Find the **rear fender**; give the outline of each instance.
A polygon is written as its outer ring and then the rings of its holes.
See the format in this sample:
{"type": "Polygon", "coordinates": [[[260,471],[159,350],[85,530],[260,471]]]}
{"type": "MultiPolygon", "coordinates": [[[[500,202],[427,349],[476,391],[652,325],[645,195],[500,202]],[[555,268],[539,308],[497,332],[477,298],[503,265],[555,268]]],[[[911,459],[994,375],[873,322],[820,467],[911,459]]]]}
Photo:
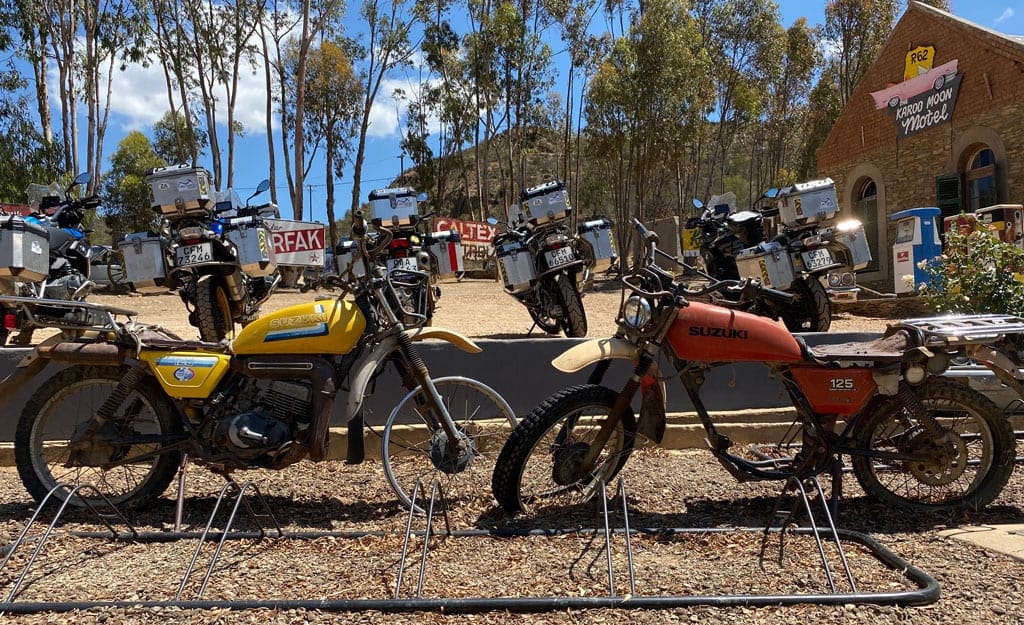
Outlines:
{"type": "MultiPolygon", "coordinates": [[[[621,359],[636,363],[639,355],[639,348],[625,340],[614,338],[595,339],[581,343],[564,352],[552,361],[552,365],[561,372],[574,373],[605,360],[621,359]]],[[[658,443],[662,441],[666,427],[666,387],[655,361],[646,375],[641,380],[641,404],[638,433],[658,443]]]]}

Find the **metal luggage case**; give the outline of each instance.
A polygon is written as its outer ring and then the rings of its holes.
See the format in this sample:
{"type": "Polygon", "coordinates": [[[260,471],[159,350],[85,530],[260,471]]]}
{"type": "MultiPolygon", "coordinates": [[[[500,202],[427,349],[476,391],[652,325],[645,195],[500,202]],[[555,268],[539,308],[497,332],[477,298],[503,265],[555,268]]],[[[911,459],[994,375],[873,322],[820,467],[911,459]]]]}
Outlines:
{"type": "Polygon", "coordinates": [[[135,291],[143,293],[159,293],[169,290],[165,260],[163,239],[148,232],[141,232],[127,235],[115,244],[116,249],[122,253],[124,260],[124,269],[126,278],[132,285],[135,291]]]}
{"type": "Polygon", "coordinates": [[[534,226],[567,218],[571,213],[571,208],[565,186],[561,181],[556,180],[526,189],[520,194],[520,210],[525,214],[526,220],[534,226]]]}
{"type": "Polygon", "coordinates": [[[25,282],[32,282],[42,280],[49,274],[49,239],[47,231],[43,226],[27,221],[22,217],[17,215],[0,216],[0,276],[12,277],[25,282]]]}
{"type": "Polygon", "coordinates": [[[835,216],[839,209],[834,182],[829,178],[825,179],[794,184],[781,190],[776,197],[776,204],[779,210],[780,219],[785,226],[793,228],[820,223],[835,216]]]}
{"type": "Polygon", "coordinates": [[[145,179],[151,190],[152,196],[152,208],[164,216],[169,217],[212,213],[214,200],[210,174],[204,169],[185,166],[155,168],[145,179]]]}
{"type": "Polygon", "coordinates": [[[238,258],[242,271],[246,274],[253,277],[263,277],[273,274],[277,267],[270,234],[260,218],[251,217],[234,218],[229,220],[225,238],[235,246],[238,258]]]}
{"type": "Polygon", "coordinates": [[[412,225],[418,213],[418,207],[415,190],[408,187],[393,188],[373,190],[369,195],[369,200],[373,213],[372,223],[376,226],[395,227],[412,225]]]}
{"type": "Polygon", "coordinates": [[[786,248],[776,242],[766,242],[752,248],[744,249],[736,255],[738,272],[741,277],[751,277],[759,279],[765,287],[782,290],[787,289],[792,283],[794,279],[794,273],[793,264],[786,248]]]}
{"type": "Polygon", "coordinates": [[[464,256],[460,233],[452,230],[434,232],[430,234],[428,249],[437,262],[438,274],[442,277],[450,277],[464,270],[464,256]]]}
{"type": "Polygon", "coordinates": [[[848,227],[844,230],[836,230],[831,238],[838,246],[829,246],[833,251],[835,256],[854,270],[865,269],[872,259],[872,255],[862,223],[855,227],[848,227]]]}
{"type": "Polygon", "coordinates": [[[344,279],[350,279],[349,271],[351,267],[354,277],[360,278],[366,276],[366,269],[365,262],[358,256],[358,245],[357,241],[347,240],[338,243],[335,249],[335,263],[338,276],[344,279]]]}
{"type": "Polygon", "coordinates": [[[592,271],[604,271],[611,267],[617,256],[614,243],[612,222],[606,218],[602,218],[594,220],[587,221],[579,225],[578,231],[580,238],[592,248],[595,264],[592,271]]]}
{"type": "Polygon", "coordinates": [[[506,289],[513,293],[526,292],[530,287],[530,282],[536,279],[536,272],[532,255],[522,241],[508,241],[498,246],[496,250],[496,256],[498,271],[506,289]]]}

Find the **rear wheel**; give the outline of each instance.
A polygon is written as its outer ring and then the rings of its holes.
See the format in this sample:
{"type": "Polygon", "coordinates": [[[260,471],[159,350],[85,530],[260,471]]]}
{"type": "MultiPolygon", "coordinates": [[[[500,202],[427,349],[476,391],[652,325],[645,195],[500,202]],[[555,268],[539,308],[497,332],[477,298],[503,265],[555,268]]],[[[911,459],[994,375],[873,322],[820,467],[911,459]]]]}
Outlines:
{"type": "Polygon", "coordinates": [[[195,319],[202,341],[218,342],[232,334],[234,328],[230,305],[224,288],[214,276],[203,276],[195,283],[195,319]]]}
{"type": "MultiPolygon", "coordinates": [[[[158,453],[161,444],[156,437],[181,432],[180,422],[166,397],[150,381],[145,380],[132,389],[113,415],[91,440],[91,446],[82,448],[73,455],[68,444],[81,435],[98,409],[114,390],[124,370],[120,368],[75,366],[66,368],[47,380],[27,403],[18,422],[15,438],[15,459],[19,474],[27,490],[39,502],[57,485],[91,485],[117,505],[136,507],[160,495],[171,481],[180,461],[180,452],[158,453]],[[131,443],[118,443],[131,438],[131,443]]],[[[63,500],[69,492],[65,489],[56,493],[63,500]]],[[[70,503],[83,505],[77,497],[70,503]]]]}
{"type": "Polygon", "coordinates": [[[591,468],[583,471],[581,464],[616,400],[617,393],[606,387],[594,385],[582,385],[563,389],[542,402],[514,430],[502,448],[496,462],[492,482],[493,493],[500,506],[508,512],[529,512],[542,507],[572,506],[587,501],[600,491],[601,482],[608,483],[621,471],[633,449],[636,432],[636,422],[632,409],[628,408],[615,427],[591,468]]]}
{"type": "Polygon", "coordinates": [[[561,324],[566,336],[572,338],[585,337],[587,333],[587,321],[580,294],[570,276],[562,272],[554,277],[558,290],[559,299],[563,314],[561,324]]]}
{"type": "Polygon", "coordinates": [[[793,332],[827,332],[831,324],[831,306],[826,289],[814,275],[794,282],[791,289],[796,298],[782,310],[780,315],[787,329],[793,332]]]}
{"type": "Polygon", "coordinates": [[[382,442],[382,458],[385,475],[402,504],[408,507],[412,506],[413,491],[418,481],[420,485],[416,506],[421,511],[429,499],[434,481],[439,481],[449,505],[484,495],[501,445],[518,421],[508,403],[493,389],[477,380],[454,376],[433,379],[434,386],[458,430],[467,437],[467,446],[459,453],[453,453],[447,444],[447,435],[427,409],[423,391],[418,387],[406,395],[393,410],[385,426],[382,442]]]}
{"type": "Polygon", "coordinates": [[[981,509],[996,498],[1009,479],[1013,468],[1015,441],[1011,425],[995,404],[978,392],[962,384],[940,378],[934,378],[913,389],[927,411],[938,421],[940,432],[932,434],[897,400],[888,401],[859,425],[855,438],[856,447],[867,455],[853,454],[853,469],[858,481],[867,493],[887,505],[921,511],[957,511],[981,509]]]}

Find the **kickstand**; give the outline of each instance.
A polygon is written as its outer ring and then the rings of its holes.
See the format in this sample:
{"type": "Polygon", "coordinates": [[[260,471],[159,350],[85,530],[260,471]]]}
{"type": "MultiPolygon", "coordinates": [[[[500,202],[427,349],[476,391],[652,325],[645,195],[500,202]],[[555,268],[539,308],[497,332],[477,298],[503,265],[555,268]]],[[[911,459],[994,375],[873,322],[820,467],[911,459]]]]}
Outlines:
{"type": "Polygon", "coordinates": [[[183,452],[177,473],[177,493],[174,532],[181,532],[183,517],[185,490],[185,482],[188,459],[188,454],[183,452]]]}

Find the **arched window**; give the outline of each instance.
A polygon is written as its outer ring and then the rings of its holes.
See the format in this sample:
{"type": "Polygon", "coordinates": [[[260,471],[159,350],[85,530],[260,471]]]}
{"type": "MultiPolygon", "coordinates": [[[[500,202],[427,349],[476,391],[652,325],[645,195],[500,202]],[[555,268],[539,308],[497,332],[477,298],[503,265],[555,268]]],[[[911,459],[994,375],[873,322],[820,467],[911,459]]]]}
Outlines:
{"type": "Polygon", "coordinates": [[[967,169],[965,173],[967,208],[967,212],[993,205],[998,203],[997,197],[995,171],[996,166],[994,153],[990,148],[983,146],[974,152],[967,162],[967,169]]]}
{"type": "Polygon", "coordinates": [[[853,211],[855,217],[861,221],[872,256],[872,261],[862,272],[867,273],[879,270],[879,229],[877,213],[877,184],[873,178],[864,178],[856,187],[853,211]]]}

